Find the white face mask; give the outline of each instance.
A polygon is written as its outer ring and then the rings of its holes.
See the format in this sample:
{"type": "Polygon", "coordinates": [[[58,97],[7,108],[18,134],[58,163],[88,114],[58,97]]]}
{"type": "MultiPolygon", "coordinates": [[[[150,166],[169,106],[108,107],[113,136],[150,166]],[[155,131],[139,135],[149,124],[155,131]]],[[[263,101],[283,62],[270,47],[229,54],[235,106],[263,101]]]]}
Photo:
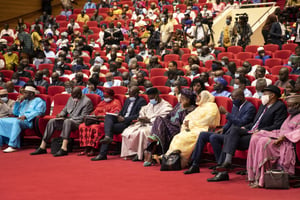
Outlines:
{"type": "Polygon", "coordinates": [[[12,81],[11,79],[12,83],[16,84],[18,81],[17,79],[12,79],[12,81]]]}
{"type": "Polygon", "coordinates": [[[234,89],[238,89],[239,87],[239,85],[237,84],[235,84],[233,85],[234,89]]]}
{"type": "Polygon", "coordinates": [[[240,74],[238,73],[236,73],[234,74],[235,78],[239,78],[240,74]]]}
{"type": "Polygon", "coordinates": [[[73,98],[74,103],[75,102],[78,102],[80,100],[77,98],[73,98]]]}
{"type": "Polygon", "coordinates": [[[105,103],[106,102],[109,102],[113,100],[110,98],[104,98],[105,103]]]}
{"type": "Polygon", "coordinates": [[[2,97],[1,100],[6,103],[8,101],[8,97],[2,97]]]}
{"type": "Polygon", "coordinates": [[[269,95],[262,95],[261,100],[263,105],[264,105],[268,104],[270,99],[269,100],[269,95]]]}

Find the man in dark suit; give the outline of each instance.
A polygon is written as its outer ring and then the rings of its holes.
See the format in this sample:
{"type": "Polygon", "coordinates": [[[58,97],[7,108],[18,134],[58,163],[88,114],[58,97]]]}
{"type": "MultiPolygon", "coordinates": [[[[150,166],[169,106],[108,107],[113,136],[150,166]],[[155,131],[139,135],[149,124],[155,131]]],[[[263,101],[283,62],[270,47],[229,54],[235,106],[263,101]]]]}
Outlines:
{"type": "Polygon", "coordinates": [[[169,70],[167,73],[168,75],[168,79],[165,84],[165,86],[172,87],[173,87],[175,81],[179,81],[181,86],[188,86],[188,84],[187,80],[179,75],[178,74],[179,72],[173,70],[169,70]]]}
{"type": "Polygon", "coordinates": [[[100,148],[100,153],[95,157],[90,160],[94,161],[101,160],[106,160],[107,158],[107,153],[109,145],[113,140],[113,135],[122,133],[124,129],[125,129],[130,125],[132,121],[137,119],[138,118],[140,109],[147,104],[146,100],[142,97],[139,97],[139,87],[135,86],[131,86],[129,92],[129,98],[126,99],[123,107],[118,116],[108,115],[105,116],[104,124],[105,138],[100,141],[102,144],[100,148]]]}
{"type": "MultiPolygon", "coordinates": [[[[284,103],[278,99],[281,97],[281,92],[279,88],[273,85],[269,85],[263,90],[264,94],[262,97],[262,104],[259,109],[255,117],[253,122],[246,125],[242,127],[235,127],[231,128],[230,133],[225,136],[224,140],[223,151],[226,155],[225,160],[222,165],[216,168],[218,171],[223,173],[228,170],[231,166],[232,161],[232,157],[237,149],[242,150],[247,150],[250,142],[251,136],[260,130],[270,131],[274,130],[279,129],[284,121],[287,117],[287,109],[284,103]]],[[[225,180],[218,173],[215,177],[207,181],[220,181],[225,180]]]]}
{"type": "Polygon", "coordinates": [[[35,73],[34,85],[37,86],[42,86],[46,88],[46,90],[48,89],[49,85],[49,83],[45,80],[43,78],[43,72],[40,70],[35,73]]]}
{"type": "Polygon", "coordinates": [[[51,76],[50,86],[64,86],[64,83],[63,82],[59,80],[59,74],[57,72],[53,72],[51,76]]]}
{"type": "Polygon", "coordinates": [[[193,159],[192,165],[188,170],[184,172],[186,174],[199,173],[199,167],[201,155],[204,147],[209,141],[212,145],[217,162],[222,163],[221,156],[223,142],[225,135],[229,134],[232,127],[241,127],[252,122],[256,112],[255,108],[252,103],[246,101],[243,90],[239,89],[235,89],[232,93],[233,106],[231,114],[225,108],[221,106],[219,109],[221,114],[226,114],[227,122],[224,127],[216,132],[217,133],[211,132],[202,132],[199,137],[196,146],[192,155],[192,161],[193,159]]]}

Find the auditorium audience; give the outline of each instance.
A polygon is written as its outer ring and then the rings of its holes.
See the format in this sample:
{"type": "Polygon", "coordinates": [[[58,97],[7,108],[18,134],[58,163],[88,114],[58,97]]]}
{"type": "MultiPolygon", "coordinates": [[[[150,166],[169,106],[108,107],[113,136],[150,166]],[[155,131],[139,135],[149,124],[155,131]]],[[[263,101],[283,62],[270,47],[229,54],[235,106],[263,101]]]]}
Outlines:
{"type": "MultiPolygon", "coordinates": [[[[253,187],[263,187],[263,172],[273,160],[267,160],[264,166],[255,167],[260,160],[270,156],[257,154],[272,130],[279,129],[284,119],[288,124],[298,117],[288,117],[284,105],[286,99],[289,110],[297,108],[299,98],[292,95],[300,94],[300,47],[294,44],[299,44],[299,28],[296,14],[292,12],[287,15],[285,10],[277,9],[276,13],[269,16],[261,31],[266,44],[261,44],[253,38],[251,50],[253,54],[251,59],[236,59],[237,52],[220,56],[221,52],[227,52],[229,46],[235,46],[238,39],[246,52],[250,50],[244,46],[249,40],[235,36],[242,36],[248,35],[240,31],[243,16],[226,16],[226,24],[216,47],[212,35],[215,29],[209,25],[224,10],[234,8],[238,9],[238,5],[231,0],[227,3],[218,1],[207,1],[207,5],[200,7],[195,0],[173,1],[174,11],[166,9],[163,5],[171,5],[168,1],[163,0],[158,3],[139,1],[133,5],[120,2],[94,1],[88,0],[78,15],[70,1],[63,1],[63,14],[69,21],[56,21],[57,16],[51,16],[45,13],[33,22],[26,22],[19,17],[16,29],[10,29],[6,23],[0,33],[0,118],[0,143],[8,143],[9,147],[4,152],[13,152],[20,147],[19,132],[26,128],[44,131],[42,127],[33,127],[34,117],[27,115],[28,109],[25,104],[40,100],[41,106],[33,106],[30,112],[36,111],[34,116],[44,114],[46,103],[34,95],[40,93],[46,98],[48,86],[64,86],[66,90],[61,93],[72,95],[58,117],[49,121],[40,147],[32,155],[46,153],[46,144],[56,129],[61,130],[62,146],[55,156],[63,156],[68,154],[68,141],[71,131],[76,131],[81,123],[81,146],[92,147],[80,154],[94,155],[101,142],[100,153],[91,160],[106,160],[110,144],[114,140],[112,135],[123,133],[121,157],[134,157],[133,160],[143,160],[144,150],[150,151],[144,156],[145,166],[152,165],[153,154],[169,154],[176,150],[181,150],[182,167],[185,167],[196,144],[196,148],[192,158],[193,164],[186,174],[198,172],[202,149],[207,142],[211,142],[218,164],[223,164],[216,169],[221,172],[208,181],[217,181],[229,179],[227,171],[230,167],[236,149],[243,150],[248,149],[251,136],[249,132],[258,122],[258,133],[253,135],[249,151],[258,155],[255,159],[248,154],[248,167],[255,168],[248,175],[253,187]],[[87,125],[83,119],[93,111],[92,103],[85,94],[98,94],[103,101],[97,106],[105,117],[100,119],[101,124],[87,125]],[[243,119],[243,111],[253,114],[253,106],[247,108],[245,98],[251,96],[255,85],[255,93],[251,99],[257,107],[262,102],[253,123],[250,119],[242,125],[233,120],[233,114],[243,119]],[[205,134],[210,124],[214,126],[219,124],[219,113],[226,115],[227,123],[220,131],[225,134],[205,134]],[[220,99],[226,99],[217,96],[231,97],[233,105],[231,113],[221,106],[220,99]],[[124,106],[111,111],[103,104],[111,104],[120,100],[125,102],[124,106]],[[21,104],[24,114],[17,113],[19,118],[8,118],[21,104]],[[193,95],[198,95],[198,108],[189,114],[193,107],[193,95]],[[270,48],[278,48],[267,43],[279,44],[278,50],[291,50],[286,55],[270,48]],[[13,128],[10,132],[6,119],[14,121],[13,128]],[[15,98],[25,90],[25,94],[18,98],[14,107],[12,103],[15,98]],[[172,133],[167,139],[162,136],[155,137],[160,130],[162,135],[172,133]],[[160,99],[156,85],[165,94],[160,99]],[[167,76],[152,82],[157,75],[167,76]],[[182,132],[173,138],[169,151],[167,151],[172,138],[177,132],[182,132]],[[254,62],[254,58],[262,61],[262,66],[254,62]],[[169,54],[179,55],[179,59],[167,56],[169,54]],[[179,103],[173,110],[170,104],[175,105],[177,99],[179,103]],[[102,86],[108,91],[103,97],[102,86]],[[107,8],[108,10],[99,12],[97,8],[107,8]],[[220,110],[215,109],[215,97],[220,110]],[[164,121],[169,121],[169,125],[162,125],[164,121]],[[224,139],[223,153],[220,152],[224,139]],[[113,88],[117,95],[112,95],[113,88]],[[238,19],[234,24],[232,18],[238,19]]],[[[276,143],[289,147],[291,141],[278,139],[280,135],[276,135],[276,143]]],[[[274,145],[265,145],[273,153],[274,145]]],[[[295,166],[291,165],[285,169],[289,172],[295,166]]],[[[277,159],[282,162],[276,151],[277,159]]],[[[292,152],[289,157],[293,159],[292,152]]]]}

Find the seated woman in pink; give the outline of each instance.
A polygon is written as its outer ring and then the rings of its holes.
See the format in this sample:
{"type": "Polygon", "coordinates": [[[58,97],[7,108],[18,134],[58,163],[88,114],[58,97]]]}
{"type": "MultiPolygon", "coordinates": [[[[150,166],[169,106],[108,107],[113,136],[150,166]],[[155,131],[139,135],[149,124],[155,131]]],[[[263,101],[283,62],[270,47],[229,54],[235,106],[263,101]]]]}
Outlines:
{"type": "Polygon", "coordinates": [[[293,143],[300,141],[300,95],[295,95],[287,98],[288,111],[290,115],[284,122],[279,130],[270,131],[266,131],[262,130],[253,134],[251,138],[250,144],[248,152],[247,163],[248,179],[250,182],[250,186],[254,188],[259,187],[264,187],[264,174],[265,170],[273,168],[282,168],[290,174],[294,174],[295,168],[295,154],[294,150],[293,143]]]}
{"type": "MultiPolygon", "coordinates": [[[[85,147],[85,151],[84,151],[78,154],[81,155],[95,156],[95,151],[98,147],[99,145],[99,141],[104,134],[104,128],[103,124],[95,124],[88,126],[84,123],[82,123],[79,127],[79,131],[80,147],[85,147]]],[[[114,98],[114,92],[112,89],[106,88],[104,92],[104,101],[101,101],[97,106],[94,111],[91,115],[94,115],[99,119],[104,121],[104,118],[107,113],[111,114],[115,113],[118,114],[122,108],[120,101],[118,99],[114,98]]]]}

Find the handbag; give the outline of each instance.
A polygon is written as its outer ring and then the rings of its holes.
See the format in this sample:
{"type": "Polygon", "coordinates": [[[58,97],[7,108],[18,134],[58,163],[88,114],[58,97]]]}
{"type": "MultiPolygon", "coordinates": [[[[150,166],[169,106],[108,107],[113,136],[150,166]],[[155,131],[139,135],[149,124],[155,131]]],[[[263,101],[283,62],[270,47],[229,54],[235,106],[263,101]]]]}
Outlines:
{"type": "Polygon", "coordinates": [[[269,170],[264,173],[264,178],[265,188],[268,189],[289,189],[289,177],[288,173],[283,170],[283,168],[281,169],[273,169],[269,170]]]}
{"type": "Polygon", "coordinates": [[[84,118],[84,122],[86,126],[89,126],[94,124],[98,124],[102,121],[100,120],[95,116],[89,115],[91,116],[87,116],[84,118]]]}
{"type": "MultiPolygon", "coordinates": [[[[56,137],[58,138],[53,138],[51,141],[51,154],[56,154],[61,148],[63,141],[64,140],[60,137],[56,137]]],[[[67,148],[68,152],[72,152],[73,148],[73,143],[74,141],[71,137],[70,139],[69,137],[68,142],[67,148]]]]}
{"type": "Polygon", "coordinates": [[[161,168],[160,171],[174,171],[181,170],[181,159],[180,155],[181,151],[180,150],[176,150],[167,156],[163,155],[162,158],[161,168]]]}

